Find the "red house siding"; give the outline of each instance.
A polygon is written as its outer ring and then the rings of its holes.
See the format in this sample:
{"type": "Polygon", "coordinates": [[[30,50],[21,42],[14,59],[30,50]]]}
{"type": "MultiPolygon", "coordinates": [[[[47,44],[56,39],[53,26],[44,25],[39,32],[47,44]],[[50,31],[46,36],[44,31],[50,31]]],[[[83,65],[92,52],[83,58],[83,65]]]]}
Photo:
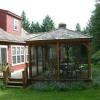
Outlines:
{"type": "MultiPolygon", "coordinates": [[[[26,67],[26,64],[22,64],[12,65],[12,58],[12,56],[11,45],[8,49],[8,63],[11,64],[12,66],[11,69],[13,71],[23,69],[26,67]]],[[[26,60],[26,59],[25,58],[25,60],[26,60]]]]}
{"type": "Polygon", "coordinates": [[[16,35],[20,36],[21,34],[21,20],[9,15],[7,15],[7,20],[6,24],[7,22],[7,27],[6,31],[14,35],[16,35]],[[18,27],[18,31],[14,30],[14,19],[17,19],[18,21],[18,25],[19,23],[18,27]]]}
{"type": "Polygon", "coordinates": [[[24,64],[20,64],[18,65],[12,66],[11,70],[14,71],[22,69],[23,69],[27,66],[24,64]]]}
{"type": "Polygon", "coordinates": [[[6,29],[6,19],[5,12],[4,14],[1,10],[0,13],[0,27],[4,29],[5,31],[6,29]]]}
{"type": "MultiPolygon", "coordinates": [[[[11,12],[6,10],[0,9],[0,28],[2,28],[10,34],[21,36],[22,30],[21,32],[22,28],[21,21],[21,17],[11,12]],[[14,30],[14,19],[18,20],[18,30],[14,30]]],[[[11,68],[13,71],[16,70],[22,69],[26,67],[26,64],[16,64],[18,65],[13,65],[11,68]]],[[[11,45],[9,45],[8,50],[8,63],[12,65],[12,54],[11,45]]]]}

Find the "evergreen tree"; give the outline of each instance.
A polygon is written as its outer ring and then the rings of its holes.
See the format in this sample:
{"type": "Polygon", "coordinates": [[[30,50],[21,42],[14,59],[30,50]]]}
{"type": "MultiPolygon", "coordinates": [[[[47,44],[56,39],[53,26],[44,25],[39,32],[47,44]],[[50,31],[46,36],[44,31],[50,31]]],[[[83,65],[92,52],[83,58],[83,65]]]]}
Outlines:
{"type": "Polygon", "coordinates": [[[76,26],[76,30],[77,32],[81,32],[81,28],[79,23],[77,23],[76,26]]]}
{"type": "Polygon", "coordinates": [[[36,32],[41,32],[41,28],[38,22],[34,23],[33,20],[30,26],[30,33],[35,33],[33,32],[38,33],[36,32]]]}
{"type": "Polygon", "coordinates": [[[28,19],[27,19],[25,23],[25,27],[24,27],[27,32],[30,32],[30,23],[28,19]]]}
{"type": "Polygon", "coordinates": [[[30,26],[30,33],[34,33],[35,31],[35,25],[33,21],[32,22],[30,26]]]}
{"type": "Polygon", "coordinates": [[[23,11],[21,16],[22,18],[22,25],[25,31],[26,30],[28,33],[30,30],[30,23],[28,19],[27,17],[26,19],[26,15],[25,11],[23,11]]]}
{"type": "Polygon", "coordinates": [[[90,34],[93,36],[92,42],[93,44],[93,52],[97,52],[96,51],[100,50],[100,0],[97,0],[95,7],[95,10],[94,10],[89,22],[89,26],[88,24],[90,34]]]}
{"type": "Polygon", "coordinates": [[[54,23],[52,19],[47,15],[43,20],[42,26],[42,30],[43,32],[47,32],[54,29],[55,27],[54,28],[54,23]]]}
{"type": "Polygon", "coordinates": [[[22,11],[22,16],[21,14],[22,20],[22,25],[25,31],[26,21],[26,16],[25,11],[22,11]]]}
{"type": "Polygon", "coordinates": [[[35,27],[35,32],[41,32],[41,28],[38,22],[36,22],[35,27]]]}

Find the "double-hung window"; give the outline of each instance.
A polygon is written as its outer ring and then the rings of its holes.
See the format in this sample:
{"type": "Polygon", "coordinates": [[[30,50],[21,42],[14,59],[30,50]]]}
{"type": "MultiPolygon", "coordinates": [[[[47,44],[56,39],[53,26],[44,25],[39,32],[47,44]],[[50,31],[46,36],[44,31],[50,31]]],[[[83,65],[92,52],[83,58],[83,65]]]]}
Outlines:
{"type": "Polygon", "coordinates": [[[12,64],[19,64],[24,63],[24,47],[22,46],[12,46],[12,64]]]}
{"type": "Polygon", "coordinates": [[[18,31],[19,24],[17,19],[14,19],[14,30],[18,31]]]}

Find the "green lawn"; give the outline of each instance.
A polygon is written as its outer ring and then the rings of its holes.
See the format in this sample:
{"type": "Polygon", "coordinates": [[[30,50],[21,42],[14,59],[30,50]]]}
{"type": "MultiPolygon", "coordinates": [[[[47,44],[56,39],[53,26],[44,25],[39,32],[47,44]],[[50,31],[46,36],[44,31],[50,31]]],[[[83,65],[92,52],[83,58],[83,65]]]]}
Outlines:
{"type": "Polygon", "coordinates": [[[27,89],[8,89],[1,91],[0,92],[0,100],[100,100],[100,87],[96,87],[98,88],[93,88],[86,90],[80,90],[79,92],[79,90],[63,91],[38,91],[27,89]]]}
{"type": "MultiPolygon", "coordinates": [[[[9,88],[2,90],[0,88],[0,100],[100,100],[100,85],[97,86],[93,87],[92,87],[88,89],[82,90],[70,90],[62,91],[58,90],[52,91],[39,91],[39,90],[37,91],[33,89],[27,88],[22,89],[18,88],[9,88]]],[[[100,67],[94,67],[93,79],[94,79],[93,81],[99,84],[100,84],[100,67]]]]}

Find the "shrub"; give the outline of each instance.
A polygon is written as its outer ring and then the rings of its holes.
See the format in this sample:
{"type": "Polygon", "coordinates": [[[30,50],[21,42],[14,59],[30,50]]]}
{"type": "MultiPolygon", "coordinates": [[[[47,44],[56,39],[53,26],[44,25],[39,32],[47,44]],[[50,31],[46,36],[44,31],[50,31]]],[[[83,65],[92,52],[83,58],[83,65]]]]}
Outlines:
{"type": "Polygon", "coordinates": [[[94,64],[100,64],[100,50],[98,50],[94,55],[93,53],[92,59],[94,64]]]}
{"type": "Polygon", "coordinates": [[[0,80],[0,89],[3,90],[5,89],[5,86],[2,80],[0,80]]]}
{"type": "Polygon", "coordinates": [[[93,69],[93,80],[92,84],[93,82],[93,86],[100,86],[100,66],[99,68],[100,65],[97,66],[97,64],[93,69]]]}
{"type": "Polygon", "coordinates": [[[87,84],[85,82],[81,81],[77,81],[73,82],[75,81],[69,82],[65,82],[55,81],[47,82],[49,81],[45,82],[37,82],[32,85],[31,88],[37,90],[47,91],[50,90],[48,91],[54,90],[58,90],[62,91],[69,90],[82,90],[87,88],[87,84]]]}

